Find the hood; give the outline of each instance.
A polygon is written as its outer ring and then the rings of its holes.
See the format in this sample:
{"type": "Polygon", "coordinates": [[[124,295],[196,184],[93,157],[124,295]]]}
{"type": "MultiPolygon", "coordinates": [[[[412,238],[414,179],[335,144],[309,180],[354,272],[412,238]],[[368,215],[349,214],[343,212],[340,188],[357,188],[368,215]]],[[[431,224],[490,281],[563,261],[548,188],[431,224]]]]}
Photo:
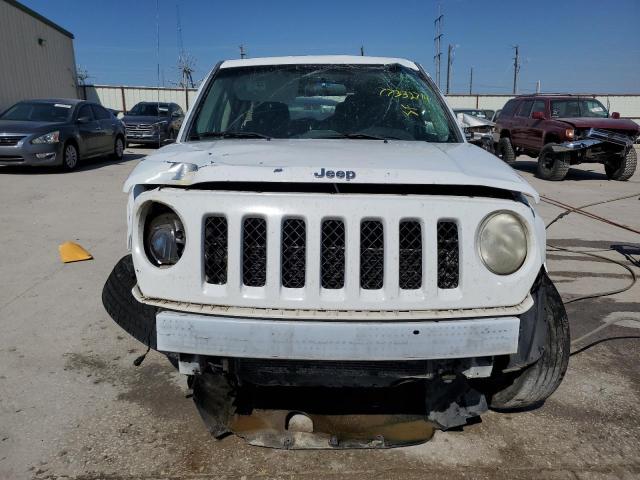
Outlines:
{"type": "Polygon", "coordinates": [[[125,123],[137,124],[140,123],[148,124],[152,124],[164,121],[170,121],[169,117],[165,116],[141,116],[125,115],[120,119],[125,123]]]}
{"type": "Polygon", "coordinates": [[[52,129],[66,125],[65,123],[43,122],[22,121],[6,120],[0,120],[0,134],[7,133],[15,133],[30,134],[50,131],[52,129]]]}
{"type": "Polygon", "coordinates": [[[254,140],[250,139],[226,139],[172,144],[145,158],[133,171],[123,186],[126,193],[136,184],[193,185],[206,182],[253,182],[330,183],[343,182],[373,184],[462,185],[491,187],[528,194],[538,200],[538,193],[510,167],[493,155],[469,143],[444,144],[410,141],[343,140],[291,139],[254,140]],[[335,173],[329,177],[325,174],[329,171],[335,173]]]}
{"type": "Polygon", "coordinates": [[[577,128],[593,128],[615,130],[626,130],[638,132],[640,130],[640,126],[631,120],[627,119],[600,118],[590,117],[579,117],[577,118],[557,118],[556,120],[568,123],[577,128]]]}

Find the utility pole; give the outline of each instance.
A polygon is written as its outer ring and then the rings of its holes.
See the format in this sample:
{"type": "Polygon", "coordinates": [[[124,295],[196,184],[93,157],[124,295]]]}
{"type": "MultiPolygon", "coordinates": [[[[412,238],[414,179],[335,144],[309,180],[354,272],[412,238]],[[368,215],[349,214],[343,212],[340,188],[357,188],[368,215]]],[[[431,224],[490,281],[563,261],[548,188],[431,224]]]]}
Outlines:
{"type": "Polygon", "coordinates": [[[518,76],[520,68],[519,46],[515,45],[513,48],[515,49],[514,66],[513,89],[513,94],[516,95],[517,93],[518,76]]]}
{"type": "Polygon", "coordinates": [[[449,44],[448,47],[447,68],[446,90],[446,92],[447,96],[450,92],[451,69],[452,65],[452,54],[454,49],[453,45],[449,44]]]}
{"type": "Polygon", "coordinates": [[[246,54],[245,50],[244,45],[241,44],[239,47],[240,51],[240,57],[241,59],[245,59],[246,58],[246,54]]]}
{"type": "Polygon", "coordinates": [[[470,70],[469,91],[469,95],[473,94],[472,93],[473,81],[473,67],[471,67],[470,70]]]}
{"type": "Polygon", "coordinates": [[[440,90],[441,84],[440,80],[441,48],[441,41],[443,36],[442,32],[443,22],[443,18],[444,16],[441,12],[441,7],[439,4],[438,9],[438,16],[434,22],[435,31],[434,42],[434,49],[435,53],[434,57],[435,69],[436,84],[440,90]]]}
{"type": "Polygon", "coordinates": [[[539,79],[536,83],[536,93],[540,93],[541,91],[541,83],[539,79]]]}
{"type": "Polygon", "coordinates": [[[364,48],[363,44],[360,48],[360,55],[363,56],[364,56],[364,48]]]}

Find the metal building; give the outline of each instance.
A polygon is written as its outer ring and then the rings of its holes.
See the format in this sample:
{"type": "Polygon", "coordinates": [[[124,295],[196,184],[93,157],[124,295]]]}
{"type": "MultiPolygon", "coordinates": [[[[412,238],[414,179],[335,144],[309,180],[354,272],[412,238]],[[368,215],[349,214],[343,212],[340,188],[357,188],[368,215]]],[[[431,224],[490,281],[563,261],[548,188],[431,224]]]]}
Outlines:
{"type": "Polygon", "coordinates": [[[0,111],[23,99],[52,97],[63,98],[78,98],[75,57],[73,43],[73,34],[15,0],[0,0],[0,111]]]}

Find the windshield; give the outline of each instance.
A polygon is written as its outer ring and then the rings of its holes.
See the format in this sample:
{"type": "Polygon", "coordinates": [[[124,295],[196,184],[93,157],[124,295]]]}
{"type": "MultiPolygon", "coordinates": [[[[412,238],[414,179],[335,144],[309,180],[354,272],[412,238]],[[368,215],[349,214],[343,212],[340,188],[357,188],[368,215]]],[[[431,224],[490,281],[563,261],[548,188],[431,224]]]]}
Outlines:
{"type": "Polygon", "coordinates": [[[368,65],[278,65],[270,66],[221,69],[204,95],[196,112],[189,136],[191,140],[214,136],[219,132],[246,133],[276,138],[357,138],[394,139],[437,142],[459,142],[455,125],[448,117],[443,103],[428,83],[424,81],[416,71],[397,65],[382,66],[368,65]]]}
{"type": "Polygon", "coordinates": [[[594,99],[572,99],[568,100],[551,100],[551,116],[554,118],[565,118],[588,117],[608,118],[609,114],[606,108],[598,101],[594,99]]]}
{"type": "Polygon", "coordinates": [[[128,113],[128,115],[137,116],[168,116],[169,109],[168,105],[159,104],[159,109],[157,103],[137,103],[128,113]]]}
{"type": "Polygon", "coordinates": [[[72,105],[61,103],[38,103],[20,102],[10,108],[0,116],[1,120],[43,122],[64,122],[69,119],[72,109],[72,105]]]}

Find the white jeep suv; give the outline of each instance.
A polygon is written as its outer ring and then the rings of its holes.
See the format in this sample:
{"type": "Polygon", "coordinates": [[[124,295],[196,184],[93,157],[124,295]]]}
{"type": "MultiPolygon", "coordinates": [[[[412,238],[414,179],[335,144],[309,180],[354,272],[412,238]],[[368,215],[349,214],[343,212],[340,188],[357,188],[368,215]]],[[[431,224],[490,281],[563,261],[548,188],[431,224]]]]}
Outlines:
{"type": "MultiPolygon", "coordinates": [[[[233,430],[234,396],[244,386],[330,388],[334,397],[351,388],[390,389],[413,382],[423,385],[424,418],[443,429],[459,426],[491,407],[504,410],[538,405],[556,390],[566,370],[569,350],[568,323],[564,307],[545,270],[545,228],[533,206],[539,195],[512,168],[486,151],[467,143],[450,109],[424,70],[415,62],[392,58],[320,56],[232,60],[219,63],[205,80],[175,142],[144,159],[127,178],[129,255],[119,261],[104,288],[103,303],[115,321],[137,339],[164,354],[189,378],[198,407],[214,436],[233,430]]],[[[271,436],[261,444],[295,447],[300,438],[284,431],[286,442],[271,436]]],[[[340,441],[329,437],[332,447],[340,441]]]]}

